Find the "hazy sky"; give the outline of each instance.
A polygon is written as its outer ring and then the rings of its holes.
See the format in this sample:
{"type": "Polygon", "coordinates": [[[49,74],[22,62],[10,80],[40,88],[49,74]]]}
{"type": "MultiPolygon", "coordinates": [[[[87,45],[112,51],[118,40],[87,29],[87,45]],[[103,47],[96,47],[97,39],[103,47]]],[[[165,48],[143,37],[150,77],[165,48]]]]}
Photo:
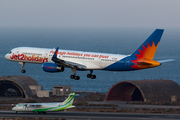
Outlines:
{"type": "Polygon", "coordinates": [[[0,0],[0,26],[46,26],[69,27],[159,27],[163,28],[168,27],[180,27],[180,0],[0,0]]]}

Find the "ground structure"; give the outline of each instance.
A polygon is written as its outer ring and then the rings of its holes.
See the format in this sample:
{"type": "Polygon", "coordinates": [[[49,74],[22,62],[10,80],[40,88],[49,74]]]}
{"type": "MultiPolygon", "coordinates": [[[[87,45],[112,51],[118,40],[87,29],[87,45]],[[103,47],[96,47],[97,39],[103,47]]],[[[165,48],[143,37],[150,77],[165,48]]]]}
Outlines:
{"type": "Polygon", "coordinates": [[[131,81],[123,81],[119,82],[112,86],[108,92],[105,100],[108,101],[171,101],[171,99],[173,96],[175,100],[174,101],[180,100],[180,86],[175,82],[171,80],[135,80],[131,81]]]}
{"type": "Polygon", "coordinates": [[[23,98],[32,97],[33,95],[32,91],[30,87],[31,86],[38,86],[38,83],[32,78],[28,76],[0,76],[0,97],[19,97],[23,98]]]}

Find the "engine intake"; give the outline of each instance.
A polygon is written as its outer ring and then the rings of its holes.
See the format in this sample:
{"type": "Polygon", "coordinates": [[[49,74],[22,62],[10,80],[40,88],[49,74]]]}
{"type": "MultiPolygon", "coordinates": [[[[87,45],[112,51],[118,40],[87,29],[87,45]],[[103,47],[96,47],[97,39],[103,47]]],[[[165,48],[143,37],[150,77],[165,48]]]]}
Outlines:
{"type": "Polygon", "coordinates": [[[64,70],[64,66],[58,66],[57,64],[51,63],[45,63],[42,65],[42,69],[46,72],[63,72],[64,70]]]}

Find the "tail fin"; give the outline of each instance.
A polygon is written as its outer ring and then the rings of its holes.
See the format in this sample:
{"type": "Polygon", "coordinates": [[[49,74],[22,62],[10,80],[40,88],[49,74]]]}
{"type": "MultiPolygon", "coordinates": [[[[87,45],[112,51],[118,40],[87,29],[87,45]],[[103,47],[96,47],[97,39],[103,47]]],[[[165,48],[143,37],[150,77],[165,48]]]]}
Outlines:
{"type": "Polygon", "coordinates": [[[68,98],[61,104],[63,105],[72,105],[74,100],[75,94],[76,93],[71,93],[72,94],[69,94],[68,98]]]}
{"type": "Polygon", "coordinates": [[[75,98],[75,93],[72,93],[68,95],[70,96],[63,102],[56,105],[58,106],[52,108],[46,111],[55,111],[53,112],[57,111],[60,111],[71,108],[75,107],[74,105],[73,107],[74,96],[75,98]]]}
{"type": "Polygon", "coordinates": [[[164,30],[162,29],[156,29],[146,40],[131,56],[132,57],[137,57],[139,59],[144,59],[153,60],[155,53],[160,41],[162,35],[164,30]]]}

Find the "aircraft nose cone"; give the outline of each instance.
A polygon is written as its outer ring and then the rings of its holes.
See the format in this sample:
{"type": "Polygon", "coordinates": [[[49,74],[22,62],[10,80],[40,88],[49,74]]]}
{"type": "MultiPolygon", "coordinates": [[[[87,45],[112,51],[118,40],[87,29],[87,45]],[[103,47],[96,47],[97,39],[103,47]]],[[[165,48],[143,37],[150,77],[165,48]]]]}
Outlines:
{"type": "Polygon", "coordinates": [[[17,110],[17,107],[13,107],[12,110],[15,111],[17,110]]]}
{"type": "Polygon", "coordinates": [[[9,55],[7,53],[5,56],[5,59],[9,59],[9,55]]]}

